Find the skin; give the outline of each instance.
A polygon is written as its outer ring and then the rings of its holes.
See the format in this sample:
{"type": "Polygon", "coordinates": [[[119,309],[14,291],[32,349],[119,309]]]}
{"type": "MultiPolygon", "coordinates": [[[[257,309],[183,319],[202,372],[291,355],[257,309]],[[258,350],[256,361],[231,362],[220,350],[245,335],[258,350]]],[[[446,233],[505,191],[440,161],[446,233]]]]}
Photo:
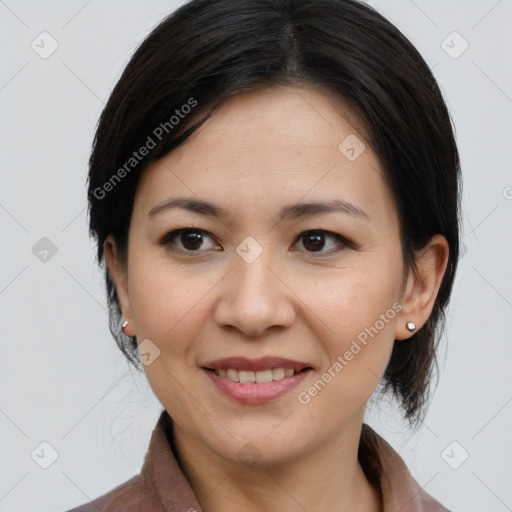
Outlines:
{"type": "Polygon", "coordinates": [[[314,87],[274,86],[230,98],[184,145],[147,168],[138,186],[129,231],[128,262],[119,258],[114,237],[108,237],[103,248],[128,326],[125,332],[141,341],[149,338],[161,353],[145,370],[151,389],[174,420],[177,451],[183,470],[206,512],[231,510],[258,511],[383,511],[379,491],[370,484],[356,458],[365,405],[387,367],[395,339],[406,344],[411,334],[404,325],[411,319],[420,329],[430,315],[447,264],[449,248],[445,238],[437,234],[417,256],[418,274],[406,271],[401,254],[398,215],[379,162],[353,112],[337,97],[314,87]],[[298,387],[274,401],[259,405],[244,405],[220,393],[199,367],[209,360],[238,355],[254,358],[275,355],[307,362],[316,369],[298,387]],[[395,302],[403,307],[306,406],[298,402],[298,393],[305,391],[349,348],[358,334],[374,324],[395,302]],[[280,221],[279,208],[301,202],[342,198],[368,213],[369,220],[338,212],[280,221]],[[176,208],[163,211],[150,220],[146,214],[162,200],[179,195],[207,200],[228,210],[230,217],[218,219],[176,208]],[[168,232],[182,227],[203,229],[203,245],[177,236],[165,246],[157,244],[168,232]],[[355,134],[367,147],[358,158],[351,162],[337,148],[349,134],[355,134]],[[235,250],[248,235],[263,248],[260,257],[248,264],[235,250]],[[343,245],[327,234],[317,250],[301,232],[320,229],[340,234],[354,245],[343,245]],[[250,441],[262,455],[257,464],[248,468],[236,454],[250,441]]]}

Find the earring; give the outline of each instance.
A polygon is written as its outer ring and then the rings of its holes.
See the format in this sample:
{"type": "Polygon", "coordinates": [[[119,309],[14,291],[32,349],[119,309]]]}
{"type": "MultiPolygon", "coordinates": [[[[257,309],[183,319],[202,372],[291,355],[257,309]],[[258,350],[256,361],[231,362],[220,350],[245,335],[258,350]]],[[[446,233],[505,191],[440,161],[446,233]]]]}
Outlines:
{"type": "Polygon", "coordinates": [[[416,325],[411,321],[408,321],[406,324],[406,328],[410,331],[412,332],[413,331],[416,329],[416,325]]]}
{"type": "Polygon", "coordinates": [[[124,330],[127,326],[128,324],[128,320],[125,320],[122,324],[122,329],[123,333],[125,333],[126,334],[124,330]]]}

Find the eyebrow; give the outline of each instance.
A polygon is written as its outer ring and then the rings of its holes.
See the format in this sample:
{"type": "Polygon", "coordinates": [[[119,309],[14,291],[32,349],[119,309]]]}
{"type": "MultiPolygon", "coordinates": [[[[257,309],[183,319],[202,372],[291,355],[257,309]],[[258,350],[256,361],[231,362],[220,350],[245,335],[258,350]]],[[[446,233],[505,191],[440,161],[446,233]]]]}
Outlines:
{"type": "MultiPolygon", "coordinates": [[[[296,219],[302,217],[308,217],[335,212],[342,213],[361,218],[370,221],[370,217],[366,212],[352,204],[342,199],[336,199],[326,202],[316,202],[300,203],[283,207],[279,213],[280,220],[289,219],[296,219]]],[[[167,199],[159,203],[150,210],[147,216],[150,220],[160,213],[175,208],[180,208],[197,214],[219,218],[225,218],[229,217],[229,212],[222,207],[207,201],[193,198],[181,197],[167,199]]]]}

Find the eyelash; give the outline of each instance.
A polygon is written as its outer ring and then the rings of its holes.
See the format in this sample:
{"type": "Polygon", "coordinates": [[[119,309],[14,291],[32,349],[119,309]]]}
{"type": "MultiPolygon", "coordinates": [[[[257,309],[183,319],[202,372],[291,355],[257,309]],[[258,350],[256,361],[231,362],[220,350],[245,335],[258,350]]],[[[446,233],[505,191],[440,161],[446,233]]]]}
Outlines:
{"type": "MultiPolygon", "coordinates": [[[[354,244],[339,234],[325,230],[319,229],[308,230],[299,234],[294,241],[294,244],[303,238],[313,235],[323,235],[334,239],[342,246],[341,249],[333,250],[329,252],[310,252],[306,251],[308,255],[315,257],[325,257],[341,251],[347,248],[354,248],[354,244]]],[[[180,228],[169,232],[166,234],[159,240],[158,245],[165,246],[170,245],[173,239],[184,233],[199,233],[207,236],[214,240],[213,236],[207,231],[196,228],[180,228]]],[[[176,251],[188,254],[206,252],[200,250],[172,249],[176,251]]]]}

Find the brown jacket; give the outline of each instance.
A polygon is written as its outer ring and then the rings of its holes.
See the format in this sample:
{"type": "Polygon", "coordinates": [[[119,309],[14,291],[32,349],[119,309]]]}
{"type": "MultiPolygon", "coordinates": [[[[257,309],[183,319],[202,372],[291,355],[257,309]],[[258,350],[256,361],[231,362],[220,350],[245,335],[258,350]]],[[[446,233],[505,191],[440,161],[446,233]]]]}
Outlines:
{"type": "MultiPolygon", "coordinates": [[[[148,450],[140,473],[107,493],[90,502],[73,509],[67,512],[202,512],[201,507],[191,487],[176,461],[172,447],[172,420],[164,409],[152,434],[148,450]]],[[[363,424],[359,453],[359,459],[367,477],[379,484],[382,493],[385,512],[450,512],[420,488],[411,475],[402,459],[394,449],[368,425],[363,424]]]]}

